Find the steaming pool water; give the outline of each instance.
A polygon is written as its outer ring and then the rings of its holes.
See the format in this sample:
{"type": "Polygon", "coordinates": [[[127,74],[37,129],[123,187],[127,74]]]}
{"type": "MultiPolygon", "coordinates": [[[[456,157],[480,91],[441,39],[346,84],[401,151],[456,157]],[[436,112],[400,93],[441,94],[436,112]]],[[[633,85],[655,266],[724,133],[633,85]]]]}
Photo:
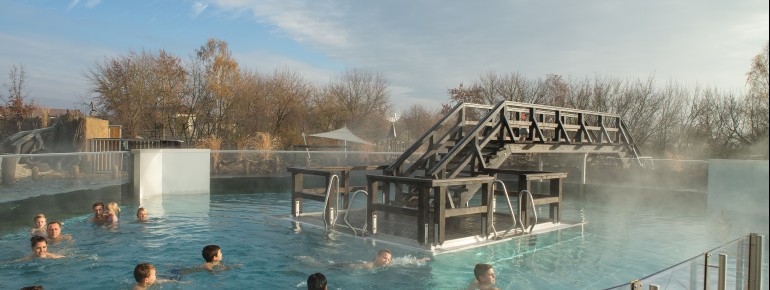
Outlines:
{"type": "MultiPolygon", "coordinates": [[[[49,244],[49,252],[65,254],[63,259],[34,260],[29,262],[8,262],[30,254],[29,231],[25,229],[3,235],[0,241],[0,289],[16,289],[31,285],[44,285],[46,289],[129,289],[134,285],[133,268],[137,263],[150,262],[156,266],[160,277],[175,276],[175,269],[202,264],[201,249],[208,244],[221,245],[225,264],[240,266],[220,273],[199,272],[175,277],[182,283],[165,283],[154,286],[159,289],[305,289],[306,276],[315,272],[325,273],[331,289],[464,289],[473,279],[472,269],[475,263],[493,263],[499,289],[601,289],[614,286],[649,275],[752,231],[767,235],[768,224],[766,215],[753,225],[697,207],[687,209],[666,207],[622,206],[591,202],[566,195],[563,207],[563,220],[585,220],[585,225],[468,250],[436,256],[427,262],[416,262],[427,253],[294,224],[276,216],[287,215],[290,209],[290,193],[262,193],[258,194],[215,194],[200,196],[164,197],[162,216],[150,209],[150,222],[136,223],[133,217],[136,207],[124,205],[121,221],[116,229],[93,225],[87,215],[65,219],[62,232],[74,236],[74,243],[49,244]],[[335,267],[331,264],[370,261],[380,247],[393,250],[394,263],[389,267],[372,270],[353,270],[335,267]]],[[[307,211],[320,211],[320,203],[307,203],[307,211]]]]}

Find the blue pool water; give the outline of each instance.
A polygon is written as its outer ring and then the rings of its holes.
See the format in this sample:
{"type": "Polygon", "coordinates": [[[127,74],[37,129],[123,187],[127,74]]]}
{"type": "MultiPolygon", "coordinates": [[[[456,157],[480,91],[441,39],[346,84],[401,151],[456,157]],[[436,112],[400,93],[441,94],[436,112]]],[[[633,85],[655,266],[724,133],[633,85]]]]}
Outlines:
{"type": "Polygon", "coordinates": [[[220,195],[166,198],[158,209],[150,209],[151,222],[138,224],[133,219],[134,206],[124,206],[120,225],[114,229],[92,225],[85,215],[66,219],[63,232],[74,236],[75,242],[49,246],[49,252],[65,254],[67,258],[16,263],[7,262],[30,254],[28,231],[24,230],[4,235],[0,241],[0,289],[17,289],[24,286],[42,284],[48,289],[130,289],[134,283],[132,272],[137,263],[150,262],[157,266],[159,276],[173,276],[174,270],[202,264],[201,249],[208,244],[219,244],[222,248],[225,264],[238,264],[238,268],[219,273],[200,272],[180,276],[180,283],[160,283],[158,289],[305,289],[304,280],[313,272],[323,272],[329,280],[330,289],[464,289],[473,278],[472,271],[474,263],[490,263],[494,265],[499,289],[601,289],[646,276],[750,232],[768,235],[767,215],[748,222],[743,218],[720,215],[701,207],[686,209],[666,207],[629,205],[621,206],[590,202],[569,197],[564,201],[563,220],[586,220],[586,225],[460,252],[440,255],[425,263],[415,262],[427,254],[414,250],[360,239],[307,226],[300,226],[275,216],[289,214],[291,196],[287,193],[269,194],[220,195]],[[374,270],[351,270],[332,266],[332,264],[370,261],[379,248],[391,248],[395,258],[392,266],[374,270]]]}

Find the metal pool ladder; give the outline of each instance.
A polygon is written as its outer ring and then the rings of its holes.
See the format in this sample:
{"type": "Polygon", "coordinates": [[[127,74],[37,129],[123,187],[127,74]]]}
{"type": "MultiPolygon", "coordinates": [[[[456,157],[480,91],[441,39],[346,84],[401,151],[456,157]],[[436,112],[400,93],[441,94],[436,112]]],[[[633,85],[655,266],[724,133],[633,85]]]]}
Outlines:
{"type": "MultiPolygon", "coordinates": [[[[509,194],[506,188],[505,183],[501,180],[495,180],[493,184],[493,193],[494,191],[494,186],[499,183],[502,187],[502,189],[505,194],[506,201],[513,221],[511,227],[503,233],[500,237],[504,237],[518,226],[522,227],[521,228],[523,234],[527,231],[522,221],[521,212],[519,211],[519,218],[517,223],[516,213],[515,213],[510,200],[509,194]]],[[[522,190],[519,194],[519,205],[518,209],[520,210],[522,208],[521,204],[522,200],[521,198],[524,193],[528,194],[529,199],[532,204],[531,207],[535,218],[534,223],[530,226],[529,230],[530,234],[532,230],[537,222],[537,211],[534,204],[534,200],[531,193],[527,190],[522,190]]],[[[495,238],[498,238],[498,233],[494,226],[494,223],[492,223],[492,227],[493,233],[495,238]]]]}
{"type": "MultiPolygon", "coordinates": [[[[329,208],[330,217],[328,219],[324,210],[323,214],[323,219],[326,229],[333,229],[339,217],[339,197],[340,193],[339,186],[339,177],[335,174],[330,177],[325,196],[324,203],[324,208],[329,208]],[[329,197],[332,193],[332,186],[336,183],[336,202],[335,207],[329,207],[329,197]]],[[[354,236],[360,231],[362,235],[366,232],[367,225],[365,220],[362,228],[356,228],[351,225],[348,220],[348,216],[351,208],[357,195],[362,192],[368,196],[367,192],[363,190],[358,190],[354,192],[349,201],[343,219],[345,223],[353,232],[354,236]]]]}

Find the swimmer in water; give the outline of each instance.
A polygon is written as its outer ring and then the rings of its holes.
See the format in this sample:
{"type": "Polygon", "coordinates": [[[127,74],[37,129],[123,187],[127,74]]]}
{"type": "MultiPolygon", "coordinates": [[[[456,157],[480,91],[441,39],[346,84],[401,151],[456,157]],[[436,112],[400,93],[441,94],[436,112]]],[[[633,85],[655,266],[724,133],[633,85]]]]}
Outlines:
{"type": "Polygon", "coordinates": [[[474,272],[475,280],[468,286],[467,290],[498,290],[500,289],[494,286],[496,280],[496,276],[494,272],[493,266],[489,264],[477,264],[474,268],[474,272]]]}
{"type": "Polygon", "coordinates": [[[47,234],[46,230],[47,220],[45,215],[41,213],[34,217],[35,226],[31,228],[30,232],[32,236],[36,235],[45,237],[47,234]]]}
{"type": "Polygon", "coordinates": [[[22,258],[15,260],[16,261],[28,261],[34,259],[45,259],[50,258],[55,259],[62,258],[65,256],[47,252],[47,242],[45,237],[39,236],[34,236],[30,239],[31,245],[32,254],[22,258]]]}
{"type": "Polygon", "coordinates": [[[117,225],[118,221],[119,215],[121,211],[117,203],[113,202],[109,202],[107,206],[107,212],[104,216],[104,218],[105,222],[111,225],[117,225]]]}
{"type": "MultiPolygon", "coordinates": [[[[325,266],[335,268],[342,268],[365,269],[373,269],[378,268],[385,267],[389,266],[392,262],[392,252],[388,249],[380,249],[377,254],[372,261],[368,262],[360,263],[334,263],[330,265],[326,265],[325,266]]],[[[324,265],[319,265],[320,263],[311,257],[305,256],[298,257],[303,259],[307,262],[313,264],[317,266],[324,266],[324,265]]],[[[415,262],[423,262],[430,260],[429,256],[424,258],[416,259],[415,262]]]]}
{"type": "Polygon", "coordinates": [[[58,221],[50,221],[47,226],[47,238],[48,242],[53,243],[58,243],[62,241],[72,241],[73,237],[68,234],[61,234],[62,227],[62,223],[58,221]]]}
{"type": "Polygon", "coordinates": [[[133,273],[136,283],[132,289],[133,290],[141,290],[148,289],[151,285],[159,283],[172,282],[187,283],[191,282],[182,282],[173,280],[165,279],[158,279],[156,275],[156,268],[152,264],[148,263],[142,263],[137,265],[136,265],[133,273]]]}
{"type": "Polygon", "coordinates": [[[148,214],[146,209],[142,207],[138,208],[136,213],[136,217],[138,221],[147,221],[148,217],[148,214]]]}

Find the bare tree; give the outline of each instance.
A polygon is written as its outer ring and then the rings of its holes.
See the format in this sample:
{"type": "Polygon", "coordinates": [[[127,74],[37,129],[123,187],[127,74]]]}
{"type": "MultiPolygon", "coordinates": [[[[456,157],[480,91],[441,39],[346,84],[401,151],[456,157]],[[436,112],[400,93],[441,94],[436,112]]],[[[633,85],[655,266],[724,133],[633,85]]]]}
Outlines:
{"type": "Polygon", "coordinates": [[[529,82],[524,77],[517,73],[510,73],[500,77],[497,83],[497,91],[501,98],[505,100],[520,102],[531,102],[530,98],[531,96],[529,92],[531,87],[529,82]]]}
{"type": "Polygon", "coordinates": [[[499,90],[501,79],[499,75],[493,70],[487,72],[480,75],[479,79],[478,86],[480,90],[478,91],[480,102],[486,104],[495,104],[504,98],[499,95],[500,89],[499,90]]]}
{"type": "Polygon", "coordinates": [[[769,99],[769,74],[768,76],[769,67],[768,44],[766,43],[762,52],[755,56],[752,62],[750,71],[747,74],[747,83],[749,90],[745,98],[747,121],[747,131],[744,138],[748,141],[752,143],[768,138],[768,125],[770,110],[768,105],[769,99]]]}
{"type": "Polygon", "coordinates": [[[157,53],[145,51],[139,53],[132,51],[123,56],[103,60],[94,64],[85,74],[91,85],[91,92],[95,93],[94,101],[102,115],[106,116],[114,123],[121,124],[126,135],[133,137],[145,134],[159,134],[151,137],[162,137],[166,129],[170,129],[172,133],[177,126],[176,119],[181,107],[185,90],[186,73],[178,58],[160,49],[157,53]]]}
{"type": "Polygon", "coordinates": [[[447,92],[452,102],[457,103],[462,103],[464,102],[471,103],[490,104],[485,101],[483,89],[479,84],[473,84],[472,86],[468,87],[461,82],[458,87],[449,89],[447,92]]]}
{"type": "Polygon", "coordinates": [[[232,111],[235,115],[233,121],[236,125],[238,138],[246,138],[253,139],[257,133],[267,133],[281,142],[280,147],[299,142],[301,138],[302,125],[305,121],[308,101],[311,97],[314,89],[311,83],[303,79],[300,75],[285,68],[279,68],[269,75],[262,75],[255,72],[242,72],[242,84],[237,91],[235,102],[237,104],[232,111]]]}
{"type": "Polygon", "coordinates": [[[430,129],[442,116],[437,110],[431,110],[422,105],[412,105],[401,117],[397,123],[400,130],[397,136],[398,140],[408,145],[413,143],[430,129]]]}
{"type": "Polygon", "coordinates": [[[25,118],[31,116],[36,107],[33,102],[25,103],[27,96],[25,92],[26,80],[26,71],[23,65],[18,66],[13,65],[10,70],[8,75],[10,83],[5,83],[4,85],[8,92],[8,96],[6,100],[4,100],[5,105],[0,107],[0,116],[11,121],[14,125],[13,131],[20,131],[22,128],[22,123],[25,118]]]}
{"type": "Polygon", "coordinates": [[[339,110],[338,113],[347,122],[346,125],[355,130],[359,130],[364,136],[375,139],[379,139],[378,136],[384,134],[387,127],[387,123],[384,117],[391,106],[389,98],[388,82],[382,73],[378,73],[363,69],[349,69],[337,76],[326,86],[324,93],[331,97],[338,106],[339,110]]]}

